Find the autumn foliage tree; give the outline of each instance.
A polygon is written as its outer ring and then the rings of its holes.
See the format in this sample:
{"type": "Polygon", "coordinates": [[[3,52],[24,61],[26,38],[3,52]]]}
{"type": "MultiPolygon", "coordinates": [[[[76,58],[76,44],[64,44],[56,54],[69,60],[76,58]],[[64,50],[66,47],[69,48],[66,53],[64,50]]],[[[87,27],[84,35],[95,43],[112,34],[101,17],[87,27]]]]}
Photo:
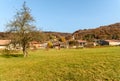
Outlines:
{"type": "Polygon", "coordinates": [[[22,7],[16,14],[14,17],[15,18],[11,21],[10,22],[7,26],[8,31],[12,33],[13,33],[12,40],[12,41],[20,44],[21,45],[24,56],[24,57],[28,56],[28,54],[27,50],[29,42],[31,41],[34,36],[33,37],[33,32],[37,31],[36,30],[36,28],[33,24],[34,20],[35,21],[31,14],[30,13],[30,8],[27,7],[25,1],[22,7]]]}

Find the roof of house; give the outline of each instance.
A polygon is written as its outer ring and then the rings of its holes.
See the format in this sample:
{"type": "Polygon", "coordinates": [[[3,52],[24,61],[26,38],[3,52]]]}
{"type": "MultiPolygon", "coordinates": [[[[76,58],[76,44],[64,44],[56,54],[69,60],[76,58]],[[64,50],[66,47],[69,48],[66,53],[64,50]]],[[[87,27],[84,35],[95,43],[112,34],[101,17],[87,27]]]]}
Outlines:
{"type": "Polygon", "coordinates": [[[104,41],[111,42],[120,42],[120,40],[106,40],[104,41]]]}
{"type": "Polygon", "coordinates": [[[34,44],[40,44],[40,43],[36,41],[32,41],[29,43],[34,44]]]}
{"type": "Polygon", "coordinates": [[[6,45],[10,44],[11,40],[0,40],[0,45],[6,45]]]}
{"type": "Polygon", "coordinates": [[[78,42],[87,42],[84,40],[78,40],[78,42]]]}

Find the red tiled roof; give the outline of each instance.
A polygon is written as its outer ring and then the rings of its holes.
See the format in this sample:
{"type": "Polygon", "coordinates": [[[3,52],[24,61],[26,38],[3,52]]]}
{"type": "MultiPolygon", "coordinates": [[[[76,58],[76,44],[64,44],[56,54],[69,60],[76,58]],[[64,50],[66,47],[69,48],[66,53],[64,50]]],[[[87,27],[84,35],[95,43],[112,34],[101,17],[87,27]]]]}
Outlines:
{"type": "Polygon", "coordinates": [[[82,40],[78,40],[78,42],[87,42],[83,40],[82,40]]]}
{"type": "Polygon", "coordinates": [[[33,44],[40,44],[40,43],[36,41],[33,41],[29,43],[33,44]]]}

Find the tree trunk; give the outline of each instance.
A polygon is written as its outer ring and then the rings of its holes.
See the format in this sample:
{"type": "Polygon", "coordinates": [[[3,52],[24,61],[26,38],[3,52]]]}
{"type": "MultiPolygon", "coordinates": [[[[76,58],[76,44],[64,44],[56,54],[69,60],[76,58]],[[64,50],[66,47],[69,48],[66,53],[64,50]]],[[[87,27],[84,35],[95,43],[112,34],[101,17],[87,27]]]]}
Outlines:
{"type": "Polygon", "coordinates": [[[27,57],[28,56],[28,52],[27,51],[23,51],[24,57],[27,57]]]}
{"type": "Polygon", "coordinates": [[[23,47],[23,51],[24,57],[27,57],[28,55],[28,53],[25,47],[23,47]]]}

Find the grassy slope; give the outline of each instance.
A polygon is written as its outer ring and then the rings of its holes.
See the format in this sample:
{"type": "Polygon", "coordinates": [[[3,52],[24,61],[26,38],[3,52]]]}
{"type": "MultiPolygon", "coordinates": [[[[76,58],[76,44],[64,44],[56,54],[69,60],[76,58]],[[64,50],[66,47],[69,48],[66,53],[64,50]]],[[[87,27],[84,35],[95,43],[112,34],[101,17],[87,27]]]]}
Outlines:
{"type": "Polygon", "coordinates": [[[110,47],[106,48],[102,48],[86,49],[74,49],[68,50],[70,49],[55,50],[50,50],[48,51],[42,50],[30,52],[30,56],[28,58],[16,57],[7,58],[0,56],[0,81],[119,81],[120,79],[120,47],[110,47]]]}

